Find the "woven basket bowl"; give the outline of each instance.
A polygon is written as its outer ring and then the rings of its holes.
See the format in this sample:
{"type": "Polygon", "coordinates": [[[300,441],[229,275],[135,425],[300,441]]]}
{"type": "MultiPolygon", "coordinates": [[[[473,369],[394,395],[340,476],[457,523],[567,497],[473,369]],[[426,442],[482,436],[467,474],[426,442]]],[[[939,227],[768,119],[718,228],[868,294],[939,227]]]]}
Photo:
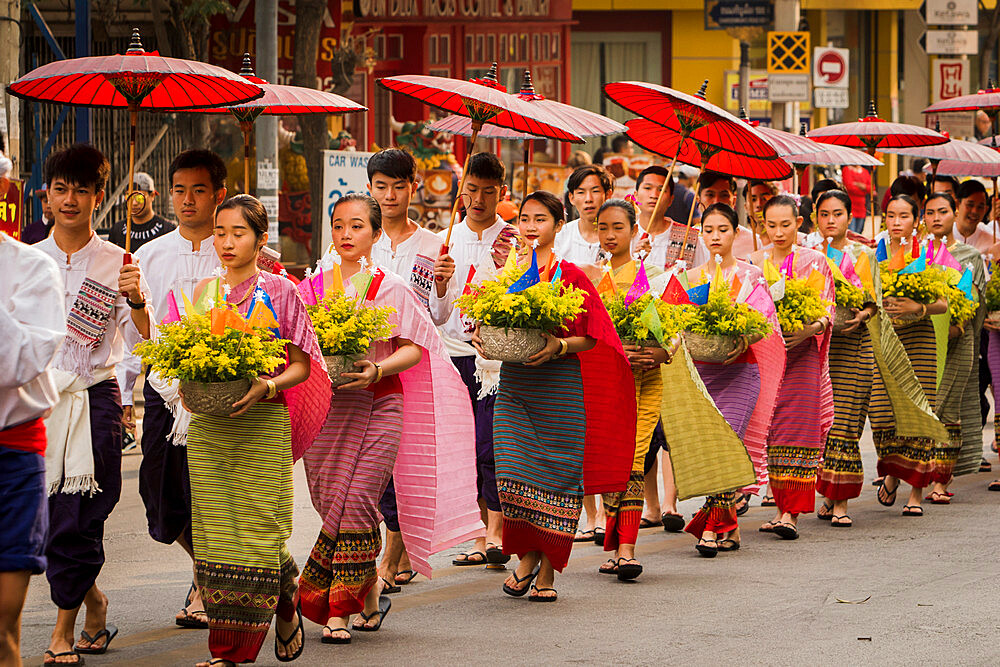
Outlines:
{"type": "Polygon", "coordinates": [[[693,360],[714,363],[721,363],[725,361],[729,353],[736,349],[736,337],[713,335],[708,336],[685,331],[681,333],[688,351],[693,360]]]}
{"type": "Polygon", "coordinates": [[[506,329],[492,326],[482,325],[480,329],[480,337],[482,341],[482,346],[487,358],[504,362],[515,362],[522,363],[543,349],[546,343],[540,329],[522,329],[516,328],[506,329]]]}
{"type": "Polygon", "coordinates": [[[354,362],[359,361],[365,358],[365,354],[361,353],[350,355],[324,355],[324,359],[332,387],[336,388],[353,381],[353,378],[349,378],[341,377],[341,373],[348,372],[356,372],[358,369],[354,366],[354,362]]]}
{"type": "Polygon", "coordinates": [[[846,322],[854,318],[854,314],[853,310],[847,307],[838,305],[836,308],[835,315],[832,324],[832,332],[841,332],[846,326],[846,322]]]}
{"type": "Polygon", "coordinates": [[[193,413],[214,416],[228,416],[235,411],[232,404],[244,397],[250,388],[252,382],[248,379],[241,379],[236,381],[204,383],[189,381],[181,381],[180,388],[184,402],[188,409],[193,413]]]}

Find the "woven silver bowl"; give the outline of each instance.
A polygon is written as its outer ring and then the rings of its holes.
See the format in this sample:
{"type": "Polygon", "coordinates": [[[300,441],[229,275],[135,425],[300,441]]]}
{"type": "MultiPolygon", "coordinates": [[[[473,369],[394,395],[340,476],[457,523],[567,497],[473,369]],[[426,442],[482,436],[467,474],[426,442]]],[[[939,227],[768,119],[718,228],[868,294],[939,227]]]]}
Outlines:
{"type": "Polygon", "coordinates": [[[621,340],[623,346],[631,346],[649,348],[660,348],[662,347],[656,339],[648,339],[641,341],[626,339],[621,340]]]}
{"type": "Polygon", "coordinates": [[[185,405],[192,413],[215,416],[228,416],[235,411],[232,404],[244,397],[250,388],[252,382],[248,379],[241,379],[236,381],[204,383],[188,381],[180,381],[180,391],[185,405]]]}
{"type": "Polygon", "coordinates": [[[736,338],[731,336],[724,336],[714,335],[708,336],[685,331],[681,333],[687,349],[693,360],[714,363],[723,363],[727,357],[736,347],[736,338]]]}
{"type": "Polygon", "coordinates": [[[341,377],[341,373],[348,372],[356,372],[358,369],[354,366],[354,362],[359,361],[365,358],[365,354],[361,353],[350,355],[324,355],[328,373],[333,388],[339,387],[354,380],[350,378],[341,377]]]}
{"type": "Polygon", "coordinates": [[[537,329],[522,329],[516,328],[506,329],[499,327],[480,325],[480,337],[482,341],[482,347],[488,359],[506,362],[517,362],[522,363],[543,349],[546,343],[541,330],[537,329]]]}
{"type": "Polygon", "coordinates": [[[991,311],[987,313],[986,319],[994,323],[1000,323],[1000,310],[995,311],[991,311]]]}
{"type": "Polygon", "coordinates": [[[836,308],[835,315],[832,324],[832,332],[840,332],[845,328],[848,321],[854,319],[855,315],[852,309],[848,307],[838,305],[836,308]]]}

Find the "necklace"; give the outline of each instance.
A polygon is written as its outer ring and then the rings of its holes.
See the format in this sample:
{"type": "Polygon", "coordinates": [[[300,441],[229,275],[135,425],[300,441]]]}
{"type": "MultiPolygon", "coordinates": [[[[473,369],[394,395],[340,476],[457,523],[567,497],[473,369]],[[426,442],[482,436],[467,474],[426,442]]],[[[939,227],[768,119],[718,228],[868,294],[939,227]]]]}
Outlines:
{"type": "MultiPolygon", "coordinates": [[[[237,307],[247,300],[250,295],[254,292],[254,288],[251,286],[240,300],[233,305],[237,307]]],[[[256,271],[248,280],[258,277],[260,272],[256,271]]]]}

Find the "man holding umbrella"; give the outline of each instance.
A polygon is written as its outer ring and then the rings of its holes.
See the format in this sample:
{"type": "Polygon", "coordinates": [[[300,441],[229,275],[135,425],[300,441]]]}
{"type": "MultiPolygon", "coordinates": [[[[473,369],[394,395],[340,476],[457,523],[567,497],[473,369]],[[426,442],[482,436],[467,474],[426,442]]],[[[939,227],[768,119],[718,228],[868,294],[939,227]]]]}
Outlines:
{"type": "MultiPolygon", "coordinates": [[[[154,212],[153,207],[154,199],[160,194],[156,191],[153,179],[147,172],[137,172],[133,180],[133,189],[142,195],[134,198],[132,205],[131,251],[135,252],[146,243],[175,229],[175,225],[171,222],[154,212]]],[[[113,225],[110,231],[108,240],[121,248],[125,248],[125,238],[126,220],[120,220],[113,225]]]]}

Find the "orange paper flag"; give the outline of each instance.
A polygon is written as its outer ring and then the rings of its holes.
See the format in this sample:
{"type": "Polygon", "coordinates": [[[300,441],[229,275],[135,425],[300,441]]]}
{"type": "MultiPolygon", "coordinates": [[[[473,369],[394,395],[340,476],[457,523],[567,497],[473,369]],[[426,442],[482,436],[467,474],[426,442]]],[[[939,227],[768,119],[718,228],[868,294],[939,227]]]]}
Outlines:
{"type": "Polygon", "coordinates": [[[907,265],[904,248],[902,245],[900,247],[890,260],[889,269],[895,272],[901,270],[907,265]]]}
{"type": "Polygon", "coordinates": [[[223,307],[214,307],[209,311],[210,319],[210,330],[212,335],[223,335],[225,332],[227,317],[227,309],[223,307]]]}
{"type": "Polygon", "coordinates": [[[861,253],[854,265],[854,269],[861,281],[870,294],[874,293],[872,270],[869,258],[867,253],[861,253]]]}
{"type": "Polygon", "coordinates": [[[550,252],[549,256],[543,271],[541,275],[541,279],[547,281],[551,282],[551,274],[553,263],[554,257],[554,253],[550,252]]]}
{"type": "Polygon", "coordinates": [[[813,270],[806,279],[806,284],[815,288],[818,292],[822,293],[825,285],[825,280],[821,272],[817,270],[813,270]]]}
{"type": "Polygon", "coordinates": [[[344,287],[342,274],[340,265],[335,263],[329,271],[324,271],[324,297],[334,294],[338,294],[344,292],[344,287]],[[329,277],[325,276],[329,272],[329,277]]]}
{"type": "MultiPolygon", "coordinates": [[[[248,323],[250,327],[271,328],[281,328],[270,309],[262,301],[258,301],[247,319],[243,324],[245,328],[248,323]]],[[[238,314],[234,315],[242,321],[238,314]]]]}
{"type": "Polygon", "coordinates": [[[733,277],[729,292],[732,298],[735,300],[739,294],[742,288],[742,283],[737,275],[734,274],[733,277]]]}
{"type": "Polygon", "coordinates": [[[614,279],[610,271],[604,273],[603,277],[597,286],[597,292],[600,294],[607,292],[613,293],[617,291],[614,279]]]}

